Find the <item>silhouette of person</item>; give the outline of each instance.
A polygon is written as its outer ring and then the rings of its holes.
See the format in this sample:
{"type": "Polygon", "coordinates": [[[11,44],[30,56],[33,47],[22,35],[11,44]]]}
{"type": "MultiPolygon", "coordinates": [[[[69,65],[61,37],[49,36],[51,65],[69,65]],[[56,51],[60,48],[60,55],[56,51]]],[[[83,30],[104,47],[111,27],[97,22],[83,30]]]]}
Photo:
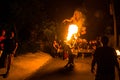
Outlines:
{"type": "Polygon", "coordinates": [[[65,51],[67,51],[68,55],[68,62],[65,66],[65,68],[68,68],[73,69],[74,67],[74,56],[72,52],[72,49],[74,48],[70,48],[69,45],[65,45],[65,51]]]}
{"type": "Polygon", "coordinates": [[[120,71],[119,64],[117,58],[117,54],[114,48],[110,47],[107,46],[109,39],[105,36],[103,36],[101,40],[103,44],[103,47],[98,47],[95,51],[93,55],[93,59],[91,65],[91,71],[93,74],[96,68],[96,73],[95,80],[115,80],[115,65],[118,71],[119,76],[119,80],[120,80],[120,71]],[[97,64],[97,66],[95,69],[95,64],[97,64]]]}
{"type": "Polygon", "coordinates": [[[54,53],[54,57],[58,57],[58,53],[57,53],[59,46],[59,45],[55,39],[53,43],[54,52],[52,53],[54,53]]]}
{"type": "Polygon", "coordinates": [[[3,51],[4,47],[4,43],[3,42],[6,38],[6,31],[4,29],[1,31],[0,38],[0,68],[4,68],[4,60],[2,56],[3,51]]]}
{"type": "Polygon", "coordinates": [[[1,31],[0,38],[0,50],[3,50],[4,44],[3,45],[3,40],[6,39],[6,31],[4,29],[1,31]]]}
{"type": "Polygon", "coordinates": [[[4,41],[4,46],[3,55],[1,56],[4,56],[5,61],[6,65],[5,63],[7,69],[6,73],[2,76],[5,78],[8,76],[10,69],[12,58],[14,55],[18,46],[18,44],[15,38],[15,36],[14,32],[10,32],[4,41]]]}

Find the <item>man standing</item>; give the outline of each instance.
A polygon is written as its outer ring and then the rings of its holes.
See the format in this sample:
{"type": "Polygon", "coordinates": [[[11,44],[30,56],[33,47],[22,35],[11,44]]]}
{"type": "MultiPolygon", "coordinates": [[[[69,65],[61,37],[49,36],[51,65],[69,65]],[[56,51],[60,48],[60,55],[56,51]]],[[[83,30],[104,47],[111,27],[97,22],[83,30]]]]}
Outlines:
{"type": "Polygon", "coordinates": [[[8,76],[10,69],[12,58],[14,55],[18,46],[18,44],[15,38],[15,36],[14,32],[10,32],[4,41],[4,48],[3,53],[5,57],[7,70],[6,73],[2,76],[5,78],[8,76]]]}
{"type": "Polygon", "coordinates": [[[103,47],[98,47],[95,51],[95,53],[94,53],[92,62],[91,67],[91,72],[94,73],[95,68],[95,64],[97,64],[97,66],[95,80],[115,80],[115,65],[118,71],[119,76],[119,80],[120,80],[120,71],[119,64],[117,58],[117,54],[114,48],[108,47],[107,45],[109,40],[108,39],[106,36],[103,36],[101,40],[103,44],[103,47]]]}
{"type": "Polygon", "coordinates": [[[65,64],[65,68],[70,69],[68,70],[73,70],[74,66],[74,56],[72,52],[73,48],[69,48],[71,47],[69,45],[65,45],[64,47],[64,51],[68,53],[68,61],[66,65],[65,64]]]}

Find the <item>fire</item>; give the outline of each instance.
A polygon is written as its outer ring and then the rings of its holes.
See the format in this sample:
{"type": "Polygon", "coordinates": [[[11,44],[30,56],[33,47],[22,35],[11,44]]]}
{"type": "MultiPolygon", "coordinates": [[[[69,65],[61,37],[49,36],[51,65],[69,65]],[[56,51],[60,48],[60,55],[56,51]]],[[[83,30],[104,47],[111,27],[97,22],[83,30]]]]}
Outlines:
{"type": "Polygon", "coordinates": [[[116,50],[117,55],[120,56],[120,51],[118,50],[116,50]]]}
{"type": "Polygon", "coordinates": [[[75,40],[79,35],[80,38],[80,35],[86,34],[85,20],[85,16],[81,11],[80,9],[76,9],[74,12],[72,17],[68,19],[64,19],[63,22],[64,23],[69,23],[73,24],[69,26],[68,34],[67,37],[67,41],[68,41],[72,38],[70,37],[74,37],[75,40]],[[76,34],[77,32],[77,36],[76,34]],[[75,24],[75,25],[74,26],[74,24],[75,24]],[[79,29],[79,30],[78,31],[78,29],[79,29]]]}
{"type": "Polygon", "coordinates": [[[78,28],[77,25],[73,24],[69,25],[67,40],[69,41],[73,35],[76,39],[75,33],[76,34],[78,32],[78,28]]]}
{"type": "Polygon", "coordinates": [[[70,25],[69,26],[67,36],[65,42],[66,44],[73,48],[75,44],[77,41],[78,37],[80,37],[82,35],[86,34],[85,20],[85,16],[81,11],[80,9],[76,9],[74,12],[72,17],[68,19],[64,19],[63,22],[64,24],[68,23],[66,24],[72,24],[70,25]]]}

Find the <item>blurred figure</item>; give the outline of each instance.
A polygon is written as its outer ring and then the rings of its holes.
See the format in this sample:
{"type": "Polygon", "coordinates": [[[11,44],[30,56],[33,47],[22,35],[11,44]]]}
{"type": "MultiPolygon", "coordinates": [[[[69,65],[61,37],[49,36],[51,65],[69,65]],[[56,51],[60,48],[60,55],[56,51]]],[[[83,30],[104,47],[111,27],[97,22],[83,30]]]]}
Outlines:
{"type": "Polygon", "coordinates": [[[65,66],[65,68],[67,68],[71,70],[73,69],[74,65],[74,56],[72,52],[73,50],[73,48],[70,48],[69,45],[65,45],[64,51],[68,53],[68,62],[65,66]]]}
{"type": "Polygon", "coordinates": [[[0,34],[0,41],[4,40],[6,38],[5,34],[6,36],[6,31],[4,30],[2,30],[0,34]]]}
{"type": "Polygon", "coordinates": [[[59,55],[59,57],[63,59],[63,48],[64,44],[62,40],[58,40],[60,41],[58,42],[59,46],[57,52],[59,55]]]}
{"type": "Polygon", "coordinates": [[[6,72],[3,76],[5,79],[9,74],[10,68],[12,60],[12,58],[13,58],[18,46],[18,44],[15,38],[15,36],[14,32],[10,32],[4,41],[4,48],[2,56],[4,57],[5,61],[6,65],[5,63],[6,66],[4,67],[7,67],[7,71],[6,72]]]}
{"type": "Polygon", "coordinates": [[[3,42],[6,38],[5,33],[6,35],[6,31],[4,30],[2,30],[0,36],[0,68],[3,68],[4,66],[4,62],[1,56],[3,52],[4,47],[4,43],[3,42]]]}
{"type": "Polygon", "coordinates": [[[6,35],[5,37],[6,31],[4,30],[2,30],[0,36],[0,50],[3,50],[4,45],[2,41],[7,38],[6,37],[6,35]]]}
{"type": "Polygon", "coordinates": [[[101,41],[101,36],[98,36],[96,40],[96,47],[102,47],[103,45],[101,41]]]}
{"type": "Polygon", "coordinates": [[[59,48],[59,45],[56,40],[54,40],[53,45],[53,57],[58,57],[58,56],[57,52],[59,48]]]}
{"type": "MultiPolygon", "coordinates": [[[[109,40],[108,39],[106,36],[103,36],[101,40],[103,44],[103,47],[100,47],[96,48],[95,53],[94,53],[92,62],[91,67],[91,72],[94,73],[95,69],[95,64],[97,64],[97,66],[95,80],[115,80],[115,65],[118,71],[119,76],[120,77],[120,72],[119,64],[117,58],[117,54],[114,48],[108,47],[107,45],[109,40]]],[[[119,78],[119,80],[120,80],[120,78],[119,78]]]]}

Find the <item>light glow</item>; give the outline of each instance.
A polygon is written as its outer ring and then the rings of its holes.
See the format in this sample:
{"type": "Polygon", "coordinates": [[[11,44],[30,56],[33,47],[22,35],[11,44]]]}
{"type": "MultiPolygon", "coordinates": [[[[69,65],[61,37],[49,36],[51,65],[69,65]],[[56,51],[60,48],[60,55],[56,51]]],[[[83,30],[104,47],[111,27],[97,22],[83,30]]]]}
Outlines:
{"type": "MultiPolygon", "coordinates": [[[[70,40],[73,35],[74,37],[74,33],[75,34],[78,32],[78,28],[77,25],[73,24],[69,25],[67,40],[69,41],[70,40]]],[[[75,36],[75,37],[76,37],[77,36],[75,36]]]]}
{"type": "Polygon", "coordinates": [[[119,55],[120,57],[120,51],[118,50],[116,50],[117,55],[119,55]]]}

